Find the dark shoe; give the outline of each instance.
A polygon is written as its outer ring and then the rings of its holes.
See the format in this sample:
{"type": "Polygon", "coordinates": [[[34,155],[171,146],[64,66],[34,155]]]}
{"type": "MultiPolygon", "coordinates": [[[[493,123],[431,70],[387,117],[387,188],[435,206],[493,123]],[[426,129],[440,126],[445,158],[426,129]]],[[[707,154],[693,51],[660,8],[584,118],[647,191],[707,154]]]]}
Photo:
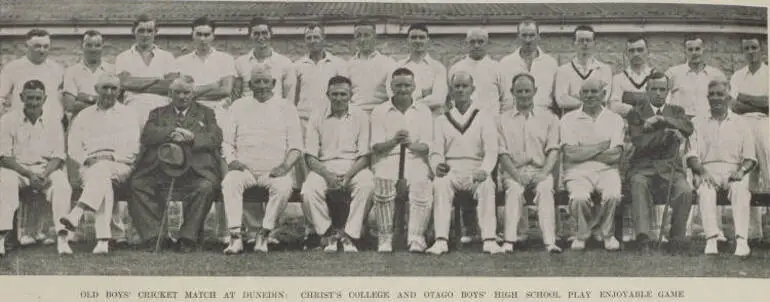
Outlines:
{"type": "MultiPolygon", "coordinates": [[[[154,252],[156,247],[157,237],[152,237],[152,238],[145,240],[138,246],[142,249],[148,250],[150,252],[154,252]]],[[[168,238],[162,238],[160,246],[161,250],[168,249],[175,249],[177,245],[177,242],[174,242],[172,239],[168,238]]]]}
{"type": "Polygon", "coordinates": [[[304,238],[303,245],[303,249],[306,250],[312,250],[320,247],[322,243],[321,237],[317,234],[313,233],[308,235],[304,238]]]}
{"type": "Polygon", "coordinates": [[[636,239],[637,246],[639,251],[646,254],[650,252],[651,248],[651,243],[649,237],[645,234],[639,234],[636,239]]]}
{"type": "Polygon", "coordinates": [[[194,240],[186,238],[180,238],[178,241],[178,251],[181,253],[191,253],[197,251],[197,244],[194,240]]]}
{"type": "Polygon", "coordinates": [[[111,250],[123,250],[128,249],[130,248],[130,244],[125,240],[115,241],[117,240],[110,240],[109,242],[109,246],[111,250]]]}

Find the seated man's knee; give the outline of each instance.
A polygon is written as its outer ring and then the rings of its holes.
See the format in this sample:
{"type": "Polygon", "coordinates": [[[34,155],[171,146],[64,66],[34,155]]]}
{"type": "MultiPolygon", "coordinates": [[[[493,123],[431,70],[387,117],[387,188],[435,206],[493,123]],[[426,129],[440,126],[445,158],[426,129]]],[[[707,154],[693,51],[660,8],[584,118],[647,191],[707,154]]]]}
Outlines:
{"type": "Polygon", "coordinates": [[[307,178],[301,187],[301,193],[304,197],[304,195],[317,194],[321,194],[326,191],[327,186],[324,179],[319,175],[313,172],[309,174],[307,178]]]}
{"type": "Polygon", "coordinates": [[[274,178],[271,178],[270,183],[270,190],[282,195],[290,195],[293,190],[293,185],[294,185],[292,177],[286,174],[286,176],[274,178]]]}
{"type": "Polygon", "coordinates": [[[237,188],[243,189],[242,180],[246,172],[240,171],[228,171],[225,176],[222,182],[222,189],[227,190],[237,188]]]}
{"type": "Polygon", "coordinates": [[[358,172],[354,178],[355,186],[360,190],[373,191],[375,186],[373,174],[369,170],[365,169],[358,172]]]}
{"type": "Polygon", "coordinates": [[[553,178],[549,177],[537,184],[535,188],[537,194],[541,195],[553,195],[554,193],[554,185],[553,178]]]}
{"type": "Polygon", "coordinates": [[[214,192],[216,186],[215,186],[214,182],[210,181],[210,180],[205,178],[201,178],[197,183],[196,191],[200,193],[206,194],[210,194],[214,192]]]}

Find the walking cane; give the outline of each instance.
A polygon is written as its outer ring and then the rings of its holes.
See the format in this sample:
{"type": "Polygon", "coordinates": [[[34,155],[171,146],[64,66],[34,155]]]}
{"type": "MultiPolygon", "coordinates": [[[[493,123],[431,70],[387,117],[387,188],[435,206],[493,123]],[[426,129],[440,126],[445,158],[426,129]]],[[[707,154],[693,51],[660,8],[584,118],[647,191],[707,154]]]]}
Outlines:
{"type": "MultiPolygon", "coordinates": [[[[666,198],[666,203],[664,208],[661,222],[658,236],[657,247],[658,251],[662,245],[662,238],[663,236],[665,223],[667,219],[666,217],[671,203],[671,195],[674,183],[673,183],[676,170],[675,167],[672,167],[668,184],[668,188],[666,198]]],[[[687,148],[686,143],[684,146],[680,146],[677,150],[675,160],[682,160],[681,156],[681,152],[683,148],[687,148]]],[[[676,130],[673,130],[676,135],[677,135],[677,139],[681,141],[683,139],[676,130]]]]}
{"type": "Polygon", "coordinates": [[[168,211],[173,194],[173,190],[175,183],[175,177],[172,177],[171,180],[168,191],[164,209],[162,216],[161,224],[156,242],[154,253],[158,253],[160,251],[162,238],[167,234],[168,215],[168,211]]]}

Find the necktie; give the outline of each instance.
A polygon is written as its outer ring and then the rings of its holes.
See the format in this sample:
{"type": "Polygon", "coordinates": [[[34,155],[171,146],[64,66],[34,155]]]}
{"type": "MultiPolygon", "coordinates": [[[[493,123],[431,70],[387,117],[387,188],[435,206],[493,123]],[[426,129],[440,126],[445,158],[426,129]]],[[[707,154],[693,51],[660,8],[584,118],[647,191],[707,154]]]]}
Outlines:
{"type": "Polygon", "coordinates": [[[658,108],[656,110],[656,115],[662,115],[662,109],[658,108]]]}

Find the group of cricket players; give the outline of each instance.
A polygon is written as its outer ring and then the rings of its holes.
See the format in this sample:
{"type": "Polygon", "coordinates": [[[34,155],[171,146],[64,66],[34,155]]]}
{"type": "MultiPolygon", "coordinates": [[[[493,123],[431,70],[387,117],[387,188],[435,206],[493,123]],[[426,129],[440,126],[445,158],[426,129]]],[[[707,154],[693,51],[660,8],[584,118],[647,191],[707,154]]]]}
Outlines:
{"type": "Polygon", "coordinates": [[[155,43],[159,27],[155,19],[141,14],[131,28],[136,43],[118,55],[113,66],[101,58],[106,37],[91,29],[82,36],[82,61],[65,69],[48,57],[52,39],[47,31],[35,28],[27,34],[27,55],[6,64],[0,74],[0,100],[3,104],[0,122],[0,256],[12,228],[23,188],[41,193],[51,205],[58,254],[73,254],[69,241],[86,212],[94,212],[97,243],[92,253],[105,254],[117,244],[126,242],[124,212],[114,199],[114,187],[129,187],[128,213],[145,244],[169,240],[160,226],[168,204],[165,190],[170,182],[183,192],[183,223],[175,248],[186,253],[198,246],[205,219],[213,204],[227,254],[242,254],[246,241],[254,241],[254,251],[266,252],[293,191],[299,189],[307,236],[319,237],[323,252],[355,252],[370,211],[376,220],[377,252],[393,252],[397,195],[407,196],[406,247],[410,253],[447,254],[452,211],[469,211],[453,201],[460,191],[476,201],[475,218],[484,253],[514,253],[527,231],[525,202],[535,204],[546,252],[563,252],[557,244],[555,192],[565,189],[576,225],[569,249],[584,250],[588,241],[598,241],[607,251],[620,249],[613,218],[623,198],[630,200],[636,245],[644,252],[660,241],[672,252],[687,251],[692,202],[697,203],[706,238],[705,254],[718,254],[717,242],[726,241],[716,200],[724,194],[732,205],[736,256],[749,256],[749,233],[761,233],[761,212],[749,207],[752,194],[770,193],[768,154],[768,67],[763,58],[765,36],[740,36],[740,46],[748,63],[730,77],[705,62],[708,39],[690,34],[681,43],[687,62],[664,70],[651,67],[649,42],[643,35],[628,38],[624,51],[627,65],[617,74],[597,57],[597,34],[591,26],[577,25],[572,35],[575,56],[563,65],[538,46],[540,34],[537,22],[526,19],[516,26],[520,45],[498,62],[488,55],[489,33],[481,28],[470,29],[464,39],[468,54],[449,68],[429,55],[430,33],[426,24],[411,24],[406,34],[409,56],[399,61],[377,51],[377,24],[364,20],[353,25],[356,54],[347,61],[327,51],[323,25],[312,24],[303,29],[307,54],[294,62],[271,47],[273,32],[269,21],[255,17],[247,27],[253,48],[238,58],[212,47],[217,23],[205,16],[191,22],[192,51],[176,58],[155,43]],[[244,210],[244,190],[259,186],[268,192],[263,218],[244,210]],[[181,146],[189,168],[180,175],[166,175],[170,145],[181,146]],[[504,193],[504,210],[497,212],[496,195],[504,193]],[[82,187],[79,199],[72,200],[73,186],[82,187]]]}

